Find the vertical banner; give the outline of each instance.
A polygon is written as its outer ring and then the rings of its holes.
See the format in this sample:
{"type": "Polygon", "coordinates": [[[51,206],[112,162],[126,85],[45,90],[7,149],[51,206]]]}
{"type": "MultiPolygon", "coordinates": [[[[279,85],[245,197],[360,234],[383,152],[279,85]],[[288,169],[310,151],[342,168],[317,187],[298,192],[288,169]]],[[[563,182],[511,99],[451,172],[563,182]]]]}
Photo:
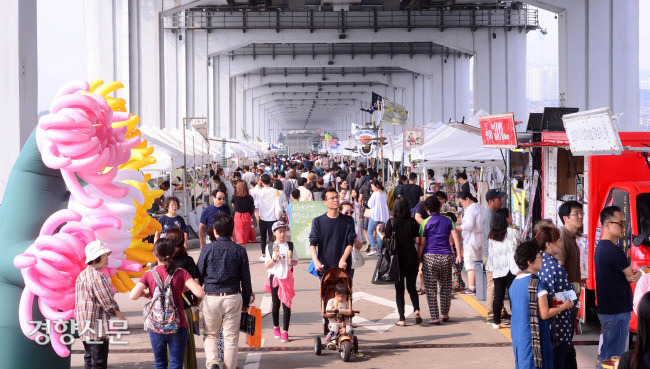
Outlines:
{"type": "Polygon", "coordinates": [[[424,135],[425,133],[424,128],[418,127],[419,128],[410,127],[404,127],[403,132],[404,149],[408,150],[422,146],[424,142],[424,135]]]}
{"type": "Polygon", "coordinates": [[[297,252],[300,259],[311,259],[311,256],[309,248],[309,236],[313,219],[327,212],[327,208],[322,201],[311,201],[309,202],[291,202],[291,237],[294,244],[294,250],[297,252]]]}

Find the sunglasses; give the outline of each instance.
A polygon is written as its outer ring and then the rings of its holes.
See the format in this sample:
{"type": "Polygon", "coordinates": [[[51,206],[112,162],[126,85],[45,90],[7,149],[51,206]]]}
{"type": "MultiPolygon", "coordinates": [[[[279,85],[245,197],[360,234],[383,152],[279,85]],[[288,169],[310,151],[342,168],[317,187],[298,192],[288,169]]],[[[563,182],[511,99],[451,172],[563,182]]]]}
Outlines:
{"type": "Polygon", "coordinates": [[[346,211],[348,212],[343,212],[344,215],[350,215],[354,214],[354,211],[346,211]]]}
{"type": "Polygon", "coordinates": [[[223,197],[217,197],[216,200],[225,200],[225,198],[223,197]]]}
{"type": "Polygon", "coordinates": [[[609,223],[616,224],[620,226],[623,230],[625,227],[626,223],[625,221],[617,222],[616,222],[611,221],[606,223],[609,223]]]}

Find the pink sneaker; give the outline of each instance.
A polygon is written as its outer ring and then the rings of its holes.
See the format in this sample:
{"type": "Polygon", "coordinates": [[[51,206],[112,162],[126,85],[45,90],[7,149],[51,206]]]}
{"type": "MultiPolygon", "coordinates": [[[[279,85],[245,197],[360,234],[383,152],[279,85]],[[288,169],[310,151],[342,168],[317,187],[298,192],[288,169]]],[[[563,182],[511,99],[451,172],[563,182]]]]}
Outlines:
{"type": "Polygon", "coordinates": [[[281,338],[281,331],[279,327],[274,327],[273,329],[275,339],[276,338],[281,338]]]}
{"type": "Polygon", "coordinates": [[[281,342],[285,343],[288,342],[289,342],[289,337],[288,332],[284,331],[286,332],[282,332],[281,337],[281,342]]]}

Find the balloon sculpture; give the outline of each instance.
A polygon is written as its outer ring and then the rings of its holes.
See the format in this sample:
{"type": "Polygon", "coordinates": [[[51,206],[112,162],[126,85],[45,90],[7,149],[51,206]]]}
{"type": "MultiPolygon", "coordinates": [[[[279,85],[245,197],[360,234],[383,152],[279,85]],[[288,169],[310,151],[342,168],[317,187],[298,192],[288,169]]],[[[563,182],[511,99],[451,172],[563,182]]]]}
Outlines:
{"type": "Polygon", "coordinates": [[[146,212],[163,191],[151,191],[147,185],[151,175],[142,175],[139,170],[155,161],[152,147],[142,140],[137,129],[138,117],[126,112],[126,100],[107,96],[124,85],[119,82],[103,83],[100,79],[89,84],[84,81],[71,81],[63,87],[52,102],[50,113],[40,118],[36,131],[36,141],[43,163],[49,168],[59,170],[62,178],[70,192],[67,208],[56,211],[45,220],[35,241],[13,260],[15,267],[20,269],[25,286],[20,299],[18,315],[22,333],[30,339],[42,342],[48,339],[57,355],[67,357],[70,352],[59,332],[51,329],[49,337],[45,337],[32,323],[35,297],[41,314],[51,321],[67,321],[74,316],[75,281],[79,273],[86,267],[84,249],[86,244],[96,239],[103,241],[112,252],[107,268],[101,271],[111,279],[114,290],[125,293],[135,285],[130,278],[142,276],[144,264],[154,261],[151,244],[142,240],[161,228],[160,224],[146,212]]]}

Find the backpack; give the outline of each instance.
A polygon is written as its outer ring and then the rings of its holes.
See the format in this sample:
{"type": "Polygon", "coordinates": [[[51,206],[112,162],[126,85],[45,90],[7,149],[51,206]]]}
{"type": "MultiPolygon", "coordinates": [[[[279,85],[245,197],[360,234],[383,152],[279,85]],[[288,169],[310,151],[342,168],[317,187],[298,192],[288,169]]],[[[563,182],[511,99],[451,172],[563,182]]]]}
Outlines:
{"type": "Polygon", "coordinates": [[[363,196],[363,204],[362,204],[364,208],[368,208],[368,202],[371,196],[372,196],[372,190],[370,181],[365,181],[363,185],[361,186],[359,192],[364,195],[363,196]]]}
{"type": "Polygon", "coordinates": [[[173,295],[171,286],[171,282],[176,272],[168,276],[163,284],[155,267],[150,269],[150,271],[154,277],[157,284],[153,293],[151,301],[145,305],[143,313],[144,321],[144,330],[160,334],[173,334],[177,332],[180,322],[178,309],[173,299],[173,295]]]}

